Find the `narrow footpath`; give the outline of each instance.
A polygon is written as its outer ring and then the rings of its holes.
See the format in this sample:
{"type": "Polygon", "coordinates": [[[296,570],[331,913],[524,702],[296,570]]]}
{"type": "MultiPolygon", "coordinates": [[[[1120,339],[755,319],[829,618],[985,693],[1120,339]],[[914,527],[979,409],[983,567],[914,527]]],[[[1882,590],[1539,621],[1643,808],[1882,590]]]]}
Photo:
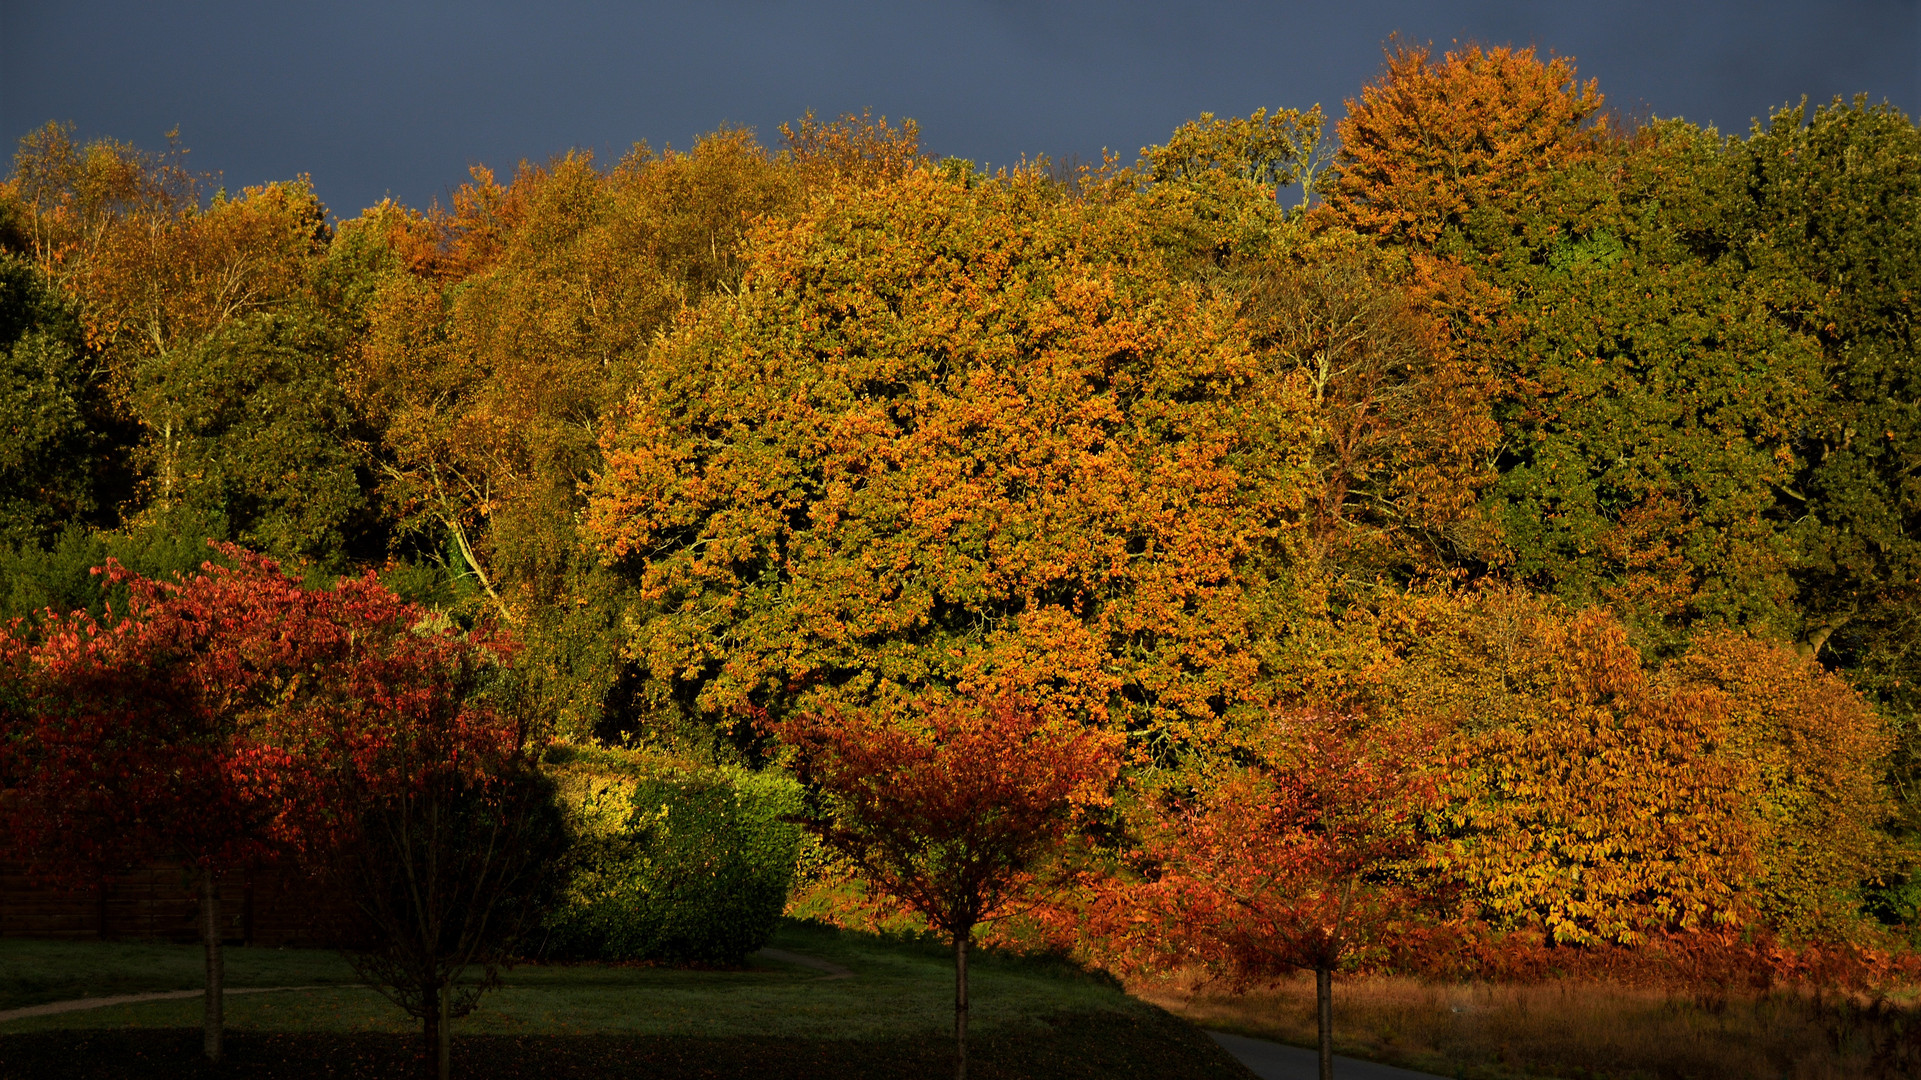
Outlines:
{"type": "MultiPolygon", "coordinates": [[[[1209,1036],[1262,1080],[1317,1080],[1319,1062],[1316,1050],[1220,1032],[1209,1031],[1209,1036]]],[[[1425,1073],[1338,1055],[1334,1058],[1333,1074],[1336,1080],[1439,1080],[1438,1074],[1425,1073]]]]}
{"type": "MultiPolygon", "coordinates": [[[[65,1000],[7,1010],[0,1010],[0,1022],[17,1019],[154,1001],[176,1000],[203,997],[206,991],[201,989],[155,992],[65,1000]]],[[[301,986],[229,988],[224,990],[224,995],[236,995],[333,988],[319,985],[301,986]]]]}

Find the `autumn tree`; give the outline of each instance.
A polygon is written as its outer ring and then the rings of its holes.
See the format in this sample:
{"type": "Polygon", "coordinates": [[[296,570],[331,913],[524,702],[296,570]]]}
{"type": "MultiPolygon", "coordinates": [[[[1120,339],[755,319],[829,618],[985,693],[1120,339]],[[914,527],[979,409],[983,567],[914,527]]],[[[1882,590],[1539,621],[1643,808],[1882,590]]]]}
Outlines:
{"type": "Polygon", "coordinates": [[[337,886],[367,917],[347,938],[371,942],[356,966],[423,1023],[429,1065],[446,1063],[445,1022],[471,1009],[517,931],[531,920],[557,833],[552,806],[525,755],[525,721],[476,698],[478,685],[497,678],[506,645],[483,631],[463,632],[402,601],[368,575],[310,589],[271,560],[223,545],[226,562],[172,583],[110,567],[106,575],[130,597],[124,613],[101,621],[83,612],[45,621],[25,644],[13,638],[0,661],[24,670],[20,689],[0,704],[7,721],[0,772],[13,792],[5,804],[8,843],[49,873],[73,878],[101,866],[171,855],[198,875],[208,979],[206,1053],[217,1060],[221,1051],[222,921],[216,879],[223,872],[269,860],[294,858],[337,886]],[[476,985],[454,985],[472,965],[486,973],[476,985]]]}
{"type": "Polygon", "coordinates": [[[1343,151],[1322,219],[1373,237],[1391,255],[1405,260],[1405,284],[1417,301],[1447,323],[1452,349],[1483,373],[1501,436],[1479,516],[1504,542],[1467,561],[1470,568],[1497,567],[1576,603],[1614,603],[1649,640],[1672,650],[1693,625],[1721,622],[1789,630],[1795,621],[1790,570],[1796,559],[1778,489],[1793,476],[1795,438],[1818,380],[1817,359],[1807,341],[1773,320],[1739,251],[1739,180],[1719,136],[1670,120],[1630,132],[1595,120],[1602,100],[1565,59],[1536,60],[1530,52],[1468,47],[1433,63],[1424,50],[1400,50],[1343,122],[1343,151]]]}
{"type": "Polygon", "coordinates": [[[1489,539],[1476,531],[1475,503],[1494,477],[1487,464],[1499,432],[1487,407],[1487,382],[1452,356],[1444,327],[1410,301],[1383,261],[1346,239],[1333,238],[1246,267],[1240,312],[1256,348],[1280,368],[1298,375],[1313,400],[1313,482],[1309,529],[1333,567],[1359,574],[1437,568],[1451,558],[1484,553],[1489,539]]]}
{"type": "Polygon", "coordinates": [[[1718,692],[1725,702],[1726,742],[1722,752],[1744,769],[1745,821],[1754,834],[1758,865],[1746,887],[1762,924],[1798,941],[1844,941],[1861,936],[1864,890],[1889,882],[1912,858],[1897,848],[1889,829],[1898,811],[1886,783],[1886,770],[1898,733],[1862,694],[1787,643],[1723,631],[1701,635],[1661,673],[1665,680],[1718,692]]]}
{"type": "Polygon", "coordinates": [[[1387,646],[1372,689],[1358,695],[1375,709],[1434,726],[1450,762],[1427,858],[1455,882],[1489,928],[1567,945],[1639,945],[1658,938],[1707,932],[1766,930],[1800,942],[1845,940],[1860,931],[1860,887],[1898,864],[1876,831],[1891,810],[1879,781],[1889,731],[1854,691],[1783,646],[1742,634],[1707,634],[1669,664],[1648,665],[1617,618],[1602,610],[1575,611],[1514,589],[1488,589],[1465,597],[1419,592],[1384,606],[1376,626],[1387,646]]]}
{"type": "Polygon", "coordinates": [[[1019,698],[1002,695],[983,700],[936,702],[916,718],[827,709],[773,725],[778,736],[793,748],[796,772],[817,796],[819,814],[810,825],[826,845],[858,866],[869,883],[915,910],[953,944],[955,962],[956,1077],[965,1080],[967,1068],[968,949],[977,925],[1019,911],[1049,882],[1046,863],[1070,832],[1080,812],[1106,803],[1119,766],[1120,737],[1048,715],[1019,698]]]}
{"type": "Polygon", "coordinates": [[[452,1020],[471,1013],[541,914],[555,884],[554,870],[565,835],[550,783],[538,772],[525,716],[516,715],[511,681],[503,678],[509,645],[483,628],[464,632],[397,597],[370,578],[357,578],[312,597],[324,617],[299,630],[301,667],[308,684],[278,717],[277,734],[298,767],[307,799],[298,815],[306,867],[347,901],[351,915],[335,929],[357,974],[422,1024],[422,1075],[447,1080],[451,1073],[452,1020]]]}
{"type": "Polygon", "coordinates": [[[140,484],[117,516],[133,527],[239,542],[339,564],[355,534],[366,527],[363,486],[346,445],[353,422],[333,371],[341,343],[312,286],[329,239],[325,211],[304,179],[227,194],[185,167],[184,150],[154,156],[109,140],[77,145],[66,129],[53,124],[22,139],[11,184],[22,196],[34,255],[44,275],[71,298],[110,418],[132,428],[132,459],[140,484]]]}
{"type": "Polygon", "coordinates": [[[46,874],[74,880],[100,868],[161,857],[175,858],[197,877],[207,977],[204,1050],[215,1061],[222,1049],[222,944],[227,928],[219,910],[218,875],[276,857],[294,840],[293,813],[301,795],[286,750],[272,735],[271,720],[288,687],[281,635],[298,635],[293,616],[299,589],[267,565],[228,548],[237,570],[208,564],[199,576],[163,583],[110,566],[106,577],[127,588],[127,608],[102,620],[81,612],[44,621],[25,648],[18,696],[0,746],[11,797],[1,805],[8,845],[46,874]]]}
{"type": "Polygon", "coordinates": [[[849,185],[864,186],[896,180],[914,168],[929,163],[920,145],[918,124],[909,118],[894,126],[884,115],[876,119],[870,110],[846,114],[835,120],[823,120],[810,110],[795,122],[782,124],[779,129],[786,146],[784,157],[794,166],[802,183],[810,190],[831,190],[849,185]]]}
{"type": "Polygon", "coordinates": [[[584,528],[635,590],[626,644],[658,724],[681,718],[724,726],[761,708],[779,716],[828,705],[886,710],[929,693],[1019,693],[1039,705],[1131,727],[1148,747],[1208,739],[1261,672],[1251,643],[1271,609],[1292,603],[1292,523],[1300,512],[1304,399],[1295,383],[1256,361],[1224,301],[1178,280],[1110,203],[1071,199],[1036,172],[968,179],[922,168],[887,186],[851,190],[756,232],[740,290],[715,296],[657,346],[602,443],[606,463],[588,505],[584,528]]]}
{"type": "Polygon", "coordinates": [[[601,571],[574,529],[582,485],[601,467],[598,440],[604,417],[631,386],[651,340],[687,305],[738,280],[740,237],[751,221],[793,203],[799,183],[744,131],[724,130],[698,140],[691,151],[655,153],[643,144],[608,170],[583,153],[523,167],[504,185],[483,169],[455,194],[451,208],[420,216],[387,204],[342,227],[333,255],[357,290],[350,305],[366,328],[350,390],[378,434],[367,446],[386,504],[398,519],[402,552],[472,583],[475,602],[521,630],[529,645],[524,662],[569,731],[593,731],[620,671],[619,658],[600,646],[618,619],[620,584],[601,571]]]}
{"type": "Polygon", "coordinates": [[[1165,143],[1144,148],[1133,168],[1120,168],[1113,158],[1073,186],[1076,196],[1111,203],[1176,276],[1232,289],[1237,264],[1273,257],[1291,248],[1299,235],[1294,215],[1280,200],[1291,187],[1313,188],[1326,164],[1322,114],[1317,107],[1304,112],[1295,109],[1259,110],[1247,117],[1217,117],[1207,112],[1177,128],[1165,143]]]}
{"type": "Polygon", "coordinates": [[[1365,87],[1337,128],[1341,144],[1334,179],[1323,187],[1327,213],[1361,233],[1401,246],[1432,248],[1451,230],[1467,233],[1484,245],[1527,228],[1523,208],[1545,200],[1557,174],[1588,159],[1597,149],[1593,123],[1604,103],[1594,81],[1579,83],[1572,58],[1537,59],[1533,50],[1469,45],[1435,59],[1425,46],[1395,45],[1378,80],[1365,87]]]}
{"type": "Polygon", "coordinates": [[[1433,748],[1407,733],[1359,723],[1352,717],[1279,713],[1241,733],[1233,754],[1203,761],[1148,793],[1142,857],[1148,879],[1116,894],[1136,938],[1147,934],[1146,951],[1161,963],[1201,962],[1243,987],[1304,969],[1316,973],[1321,1078],[1332,1077],[1332,978],[1335,972],[1402,961],[1419,952],[1432,920],[1446,913],[1443,892],[1420,868],[1423,817],[1435,807],[1436,788],[1426,771],[1441,763],[1433,748]]]}

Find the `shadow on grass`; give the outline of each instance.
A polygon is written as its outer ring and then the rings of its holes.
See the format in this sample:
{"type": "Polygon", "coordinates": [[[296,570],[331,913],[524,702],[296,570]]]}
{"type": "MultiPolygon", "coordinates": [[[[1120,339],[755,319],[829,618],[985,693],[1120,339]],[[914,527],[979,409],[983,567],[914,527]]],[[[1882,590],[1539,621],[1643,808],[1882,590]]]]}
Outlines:
{"type": "MultiPolygon", "coordinates": [[[[952,1043],[926,1035],[862,1040],[747,1037],[727,1038],[527,1035],[462,1037],[454,1042],[455,1075],[510,1080],[594,1080],[637,1077],[664,1080],[750,1076],[767,1080],[869,1080],[943,1076],[952,1069],[952,1043]]],[[[103,1080],[134,1076],[164,1080],[337,1080],[418,1076],[413,1038],[389,1034],[229,1033],[228,1060],[216,1069],[199,1058],[200,1033],[184,1029],[125,1029],[98,1031],[43,1031],[0,1037],[0,1076],[72,1080],[103,1080]]],[[[1038,1030],[985,1033],[970,1041],[970,1075],[981,1080],[1087,1080],[1136,1077],[1157,1080],[1247,1080],[1251,1075],[1202,1033],[1164,1013],[1144,1010],[1138,1013],[1068,1013],[1039,1018],[1038,1030]]]]}

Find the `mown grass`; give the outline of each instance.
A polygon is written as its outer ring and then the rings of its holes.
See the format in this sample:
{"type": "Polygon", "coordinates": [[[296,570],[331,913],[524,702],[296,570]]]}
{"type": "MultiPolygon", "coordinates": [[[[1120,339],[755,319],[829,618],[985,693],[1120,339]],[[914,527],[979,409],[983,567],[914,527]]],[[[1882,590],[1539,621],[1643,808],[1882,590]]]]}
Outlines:
{"type": "MultiPolygon", "coordinates": [[[[608,965],[519,965],[473,1015],[455,1022],[456,1058],[473,1063],[468,1076],[721,1076],[862,1077],[940,1075],[951,1065],[952,971],[947,953],[932,943],[843,932],[788,922],[771,945],[849,968],[852,978],[827,978],[819,970],[758,958],[739,971],[608,965]]],[[[1248,1076],[1203,1034],[1124,993],[1111,979],[1060,962],[987,953],[969,965],[978,1076],[1128,1076],[1242,1078],[1248,1076]]],[[[329,984],[322,989],[232,996],[225,1002],[233,1057],[222,1075],[288,1077],[386,1075],[411,1068],[415,1025],[379,994],[351,983],[351,972],[332,953],[237,949],[228,952],[232,986],[329,984]]],[[[190,999],[132,1004],[0,1022],[0,1076],[195,1076],[200,1002],[190,999]]],[[[199,982],[199,951],[190,945],[0,941],[0,1009],[64,998],[194,988],[199,982]]]]}
{"type": "MultiPolygon", "coordinates": [[[[152,942],[51,941],[0,937],[0,1011],[61,1000],[197,988],[204,979],[204,955],[200,946],[152,942]]],[[[341,984],[356,982],[351,968],[335,953],[321,950],[242,948],[224,949],[227,984],[234,987],[341,984]]]]}
{"type": "MultiPolygon", "coordinates": [[[[1837,1080],[1842,1077],[1921,1077],[1921,1014],[1913,1003],[1791,991],[1705,997],[1580,980],[1517,986],[1427,984],[1408,978],[1337,979],[1335,990],[1336,1052],[1469,1080],[1518,1080],[1547,1077],[1586,1080],[1754,1080],[1837,1080]]],[[[1238,995],[1188,976],[1134,983],[1134,993],[1198,1024],[1304,1046],[1313,1045],[1317,1029],[1312,975],[1282,981],[1272,988],[1238,995]]]]}

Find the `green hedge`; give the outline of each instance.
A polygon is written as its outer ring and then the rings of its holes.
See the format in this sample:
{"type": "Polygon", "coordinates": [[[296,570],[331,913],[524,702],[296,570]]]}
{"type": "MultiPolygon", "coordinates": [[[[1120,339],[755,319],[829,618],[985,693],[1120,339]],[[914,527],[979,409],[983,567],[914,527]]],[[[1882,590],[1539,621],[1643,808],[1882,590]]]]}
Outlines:
{"type": "Polygon", "coordinates": [[[573,869],[566,895],[547,920],[546,955],[552,959],[661,960],[734,964],[766,942],[783,910],[793,879],[801,832],[784,819],[802,810],[800,787],[785,774],[716,770],[642,777],[636,782],[625,827],[609,832],[584,831],[576,837],[573,869]]]}

